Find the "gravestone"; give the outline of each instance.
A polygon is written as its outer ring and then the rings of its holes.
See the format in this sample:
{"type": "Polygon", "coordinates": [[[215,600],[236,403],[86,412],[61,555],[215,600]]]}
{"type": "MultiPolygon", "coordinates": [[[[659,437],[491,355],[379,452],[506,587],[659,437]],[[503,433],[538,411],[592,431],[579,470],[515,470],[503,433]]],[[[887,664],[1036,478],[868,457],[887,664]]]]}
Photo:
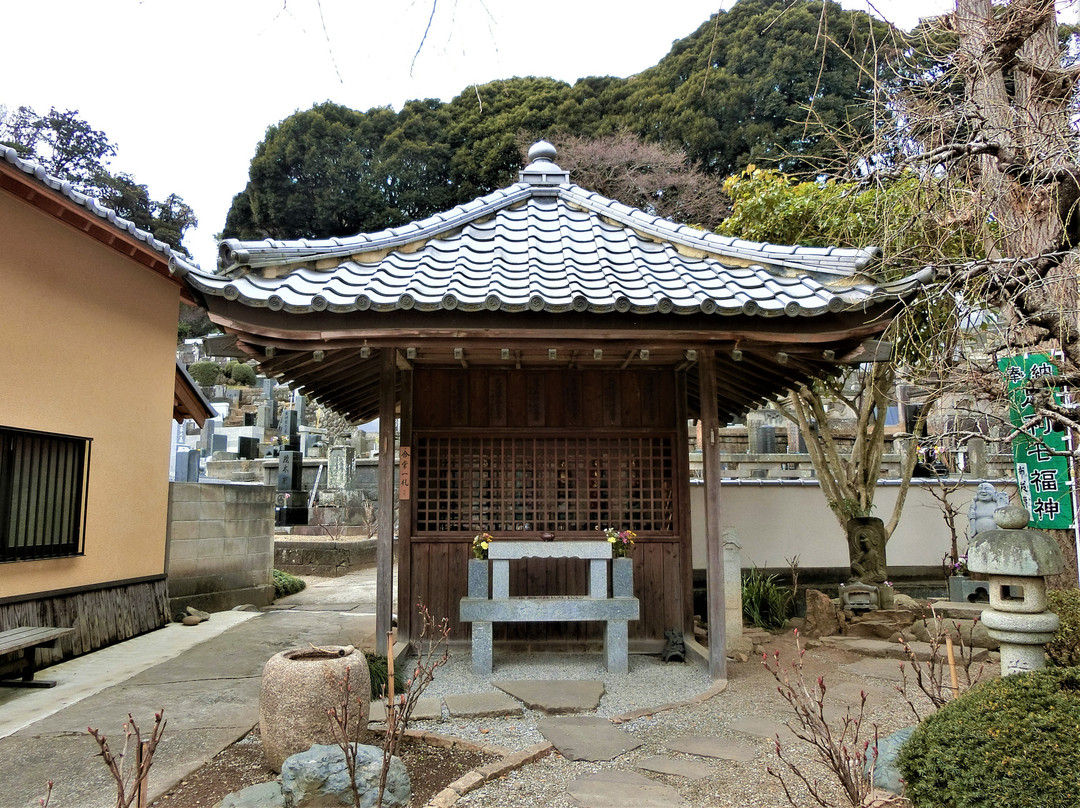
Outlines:
{"type": "Polygon", "coordinates": [[[228,452],[228,436],[224,434],[213,434],[209,448],[211,454],[228,452]]]}
{"type": "Polygon", "coordinates": [[[259,455],[259,442],[257,438],[240,436],[238,439],[238,456],[242,459],[248,459],[250,460],[257,459],[259,455]]]}
{"type": "Polygon", "coordinates": [[[226,388],[225,393],[225,397],[231,402],[233,402],[238,405],[241,397],[241,392],[239,388],[226,388]]]}
{"type": "Polygon", "coordinates": [[[279,455],[279,464],[277,486],[277,491],[294,491],[300,489],[302,476],[302,455],[295,451],[282,451],[279,455]]]}
{"type": "Polygon", "coordinates": [[[199,476],[199,467],[200,451],[189,449],[181,449],[176,452],[174,479],[175,482],[198,482],[199,476]]]}
{"type": "Polygon", "coordinates": [[[327,486],[331,489],[348,489],[352,487],[355,464],[355,449],[350,446],[332,446],[329,451],[327,486]]]}
{"type": "Polygon", "coordinates": [[[260,383],[262,394],[267,400],[272,402],[273,400],[274,389],[276,385],[275,380],[268,378],[262,378],[260,383]]]}
{"type": "Polygon", "coordinates": [[[299,441],[299,428],[298,411],[294,410],[282,410],[279,426],[279,431],[285,451],[291,451],[300,452],[301,448],[299,441]]]}
{"type": "Polygon", "coordinates": [[[256,425],[256,413],[254,412],[245,411],[243,414],[245,427],[251,427],[256,425]]]}
{"type": "Polygon", "coordinates": [[[293,400],[293,408],[297,414],[298,426],[303,425],[306,412],[306,397],[299,393],[294,393],[293,400]]]}
{"type": "Polygon", "coordinates": [[[255,416],[255,426],[266,429],[272,429],[276,426],[274,417],[275,409],[273,402],[268,404],[260,404],[257,408],[255,416]]]}
{"type": "Polygon", "coordinates": [[[967,443],[966,466],[966,472],[976,479],[985,479],[988,473],[988,465],[986,443],[984,439],[976,436],[968,439],[967,443]]]}
{"type": "Polygon", "coordinates": [[[213,443],[213,439],[218,423],[217,419],[211,419],[204,422],[197,446],[201,450],[205,452],[212,452],[213,443]]]}

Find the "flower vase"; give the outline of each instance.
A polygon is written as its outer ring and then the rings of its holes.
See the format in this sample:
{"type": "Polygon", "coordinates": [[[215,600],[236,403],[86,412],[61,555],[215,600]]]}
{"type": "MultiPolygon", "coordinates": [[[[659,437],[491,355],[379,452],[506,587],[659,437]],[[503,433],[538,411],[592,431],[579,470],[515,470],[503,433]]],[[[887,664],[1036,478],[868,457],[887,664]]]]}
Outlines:
{"type": "Polygon", "coordinates": [[[633,597],[633,560],[628,557],[612,559],[612,589],[613,597],[633,597]]]}
{"type": "Polygon", "coordinates": [[[487,559],[477,559],[473,558],[468,560],[468,597],[473,598],[489,598],[489,563],[487,559]]]}

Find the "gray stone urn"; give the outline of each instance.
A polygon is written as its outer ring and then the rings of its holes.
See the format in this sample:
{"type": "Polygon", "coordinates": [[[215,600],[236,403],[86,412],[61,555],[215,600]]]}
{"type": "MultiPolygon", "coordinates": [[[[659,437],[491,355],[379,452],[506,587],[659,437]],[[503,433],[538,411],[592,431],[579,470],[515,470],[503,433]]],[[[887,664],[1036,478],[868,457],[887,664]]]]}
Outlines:
{"type": "Polygon", "coordinates": [[[328,712],[332,708],[341,710],[343,700],[342,685],[347,669],[349,673],[349,698],[350,734],[353,726],[359,726],[359,742],[366,741],[370,701],[370,680],[366,658],[362,652],[350,646],[330,646],[315,648],[310,647],[285,650],[273,656],[264,666],[260,698],[260,733],[268,765],[277,772],[287,757],[310,749],[314,744],[335,744],[328,712]]]}

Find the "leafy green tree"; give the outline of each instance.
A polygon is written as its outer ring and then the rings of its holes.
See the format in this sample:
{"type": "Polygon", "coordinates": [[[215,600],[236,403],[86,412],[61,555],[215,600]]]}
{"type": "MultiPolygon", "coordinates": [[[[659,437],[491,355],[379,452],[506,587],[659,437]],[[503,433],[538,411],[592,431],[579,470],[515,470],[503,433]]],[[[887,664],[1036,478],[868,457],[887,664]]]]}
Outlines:
{"type": "MultiPolygon", "coordinates": [[[[721,225],[718,232],[761,241],[815,246],[878,247],[885,258],[877,269],[887,277],[902,275],[943,254],[980,256],[981,243],[972,229],[957,227],[947,203],[957,189],[945,178],[931,183],[912,172],[887,185],[835,181],[802,181],[775,171],[750,167],[723,183],[733,202],[732,214],[721,225]]],[[[852,518],[872,516],[885,443],[885,419],[897,379],[925,381],[925,370],[950,353],[960,335],[957,298],[931,290],[906,305],[885,336],[896,345],[890,361],[859,364],[834,377],[795,387],[779,409],[800,427],[825,498],[842,527],[852,518]],[[836,404],[842,408],[845,436],[834,429],[836,404]]],[[[891,514],[883,521],[886,544],[899,522],[917,456],[912,449],[901,466],[901,488],[891,514]]],[[[915,433],[919,433],[932,406],[945,391],[941,384],[922,384],[925,396],[915,433]]],[[[877,548],[884,560],[884,546],[877,548]]]]}
{"type": "Polygon", "coordinates": [[[882,68],[878,66],[878,44],[890,41],[890,27],[861,12],[846,11],[834,3],[781,0],[741,0],[729,10],[717,13],[689,36],[674,43],[670,53],[654,67],[626,80],[622,86],[610,84],[600,93],[599,104],[608,117],[647,140],[677,145],[705,169],[725,176],[753,163],[764,163],[788,172],[819,172],[821,159],[838,156],[837,144],[825,133],[841,126],[863,133],[873,130],[881,110],[872,106],[882,68]]]}
{"type": "MultiPolygon", "coordinates": [[[[614,137],[627,132],[657,148],[686,155],[695,168],[720,177],[756,161],[808,173],[812,159],[844,157],[835,140],[823,134],[822,124],[871,131],[886,108],[870,104],[878,71],[871,35],[886,40],[891,29],[864,14],[813,0],[741,0],[729,11],[719,13],[681,41],[655,66],[631,78],[589,77],[570,85],[550,78],[530,77],[494,81],[465,91],[447,103],[431,100],[409,102],[399,114],[382,107],[360,113],[328,102],[298,113],[269,128],[252,161],[248,187],[233,200],[223,235],[248,239],[339,236],[396,225],[463,203],[512,182],[523,161],[518,147],[522,138],[614,137]]],[[[640,191],[626,187],[632,196],[619,200],[638,205],[640,191]]],[[[689,221],[710,221],[697,213],[689,221]]]]}
{"type": "Polygon", "coordinates": [[[95,197],[140,228],[154,233],[155,237],[176,249],[186,252],[182,244],[183,233],[198,222],[191,208],[177,194],[170,194],[163,202],[150,199],[147,187],[125,173],[111,173],[107,162],[117,154],[117,148],[102,131],[94,129],[80,117],[77,110],[59,111],[54,107],[45,115],[39,115],[31,108],[22,106],[12,113],[0,114],[0,141],[11,145],[25,156],[38,162],[51,174],[72,183],[82,192],[95,197]]]}

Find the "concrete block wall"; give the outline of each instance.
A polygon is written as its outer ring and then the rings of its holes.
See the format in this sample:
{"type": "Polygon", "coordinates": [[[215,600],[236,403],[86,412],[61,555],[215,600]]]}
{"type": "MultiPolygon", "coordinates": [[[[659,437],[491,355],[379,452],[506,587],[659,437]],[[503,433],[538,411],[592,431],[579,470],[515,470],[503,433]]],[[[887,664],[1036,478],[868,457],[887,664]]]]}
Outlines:
{"type": "Polygon", "coordinates": [[[208,612],[227,610],[241,604],[270,605],[274,596],[272,574],[274,559],[274,488],[258,484],[230,483],[218,481],[205,481],[197,483],[170,483],[166,568],[171,612],[175,615],[190,605],[208,612]]]}

